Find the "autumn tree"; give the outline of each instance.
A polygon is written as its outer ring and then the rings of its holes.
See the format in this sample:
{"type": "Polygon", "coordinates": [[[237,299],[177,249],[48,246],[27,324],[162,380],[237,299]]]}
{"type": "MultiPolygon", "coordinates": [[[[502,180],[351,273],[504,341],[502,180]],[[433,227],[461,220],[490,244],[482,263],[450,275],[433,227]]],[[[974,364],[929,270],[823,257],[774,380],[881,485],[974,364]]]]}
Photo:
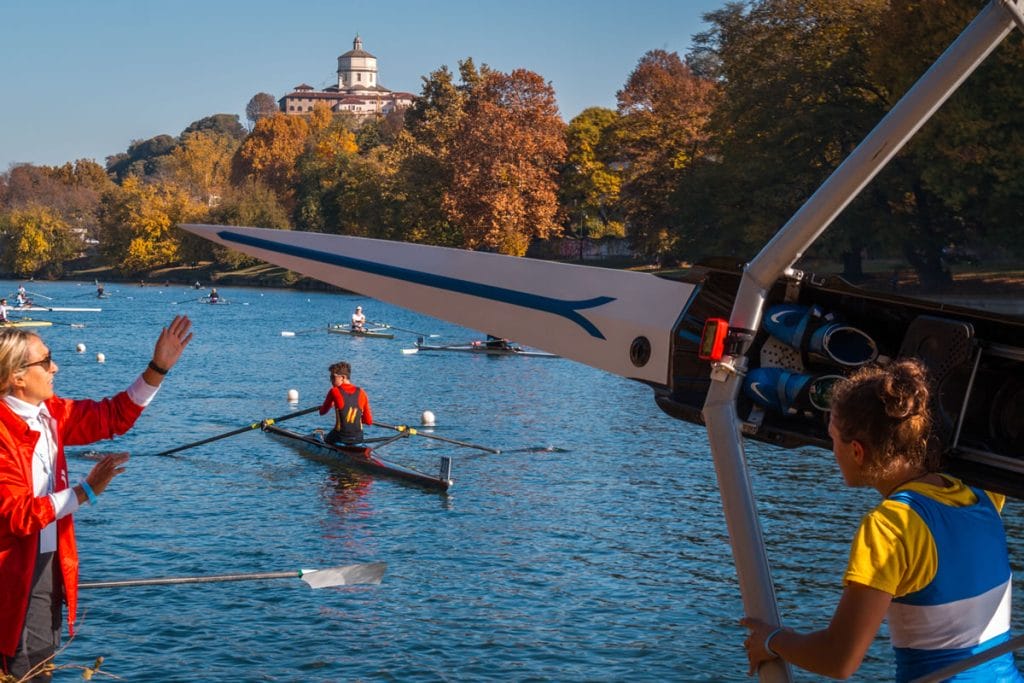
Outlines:
{"type": "Polygon", "coordinates": [[[232,136],[218,133],[208,130],[197,130],[183,134],[181,143],[172,150],[169,168],[169,179],[184,188],[197,200],[206,203],[211,203],[225,192],[230,183],[232,159],[240,144],[232,136]]]}
{"type": "Polygon", "coordinates": [[[518,69],[508,74],[488,70],[473,86],[451,146],[450,161],[452,172],[451,184],[443,195],[442,206],[450,221],[461,229],[465,246],[471,249],[485,248],[516,255],[523,255],[533,237],[543,238],[559,233],[556,175],[566,153],[563,122],[559,116],[552,87],[534,72],[518,69]]]}
{"type": "Polygon", "coordinates": [[[244,141],[233,158],[232,180],[237,184],[247,181],[257,181],[265,184],[276,192],[280,200],[288,207],[294,203],[294,188],[297,178],[296,162],[305,149],[310,127],[304,117],[286,115],[279,112],[261,119],[256,123],[252,132],[244,141]]]}
{"type": "Polygon", "coordinates": [[[189,193],[174,183],[166,182],[145,183],[136,177],[128,177],[121,186],[106,193],[103,198],[100,212],[102,231],[101,252],[124,273],[135,273],[158,266],[176,263],[179,259],[179,236],[175,228],[178,223],[196,222],[205,216],[206,206],[195,202],[189,193]]]}
{"type": "Polygon", "coordinates": [[[5,192],[0,201],[0,206],[6,206],[10,208],[45,207],[57,212],[70,231],[78,236],[78,241],[95,236],[97,228],[97,212],[101,195],[113,184],[102,167],[93,161],[82,159],[55,167],[46,166],[22,165],[13,167],[4,177],[5,192]]]}
{"type": "Polygon", "coordinates": [[[617,129],[617,143],[625,176],[621,190],[621,205],[627,221],[629,238],[637,250],[651,256],[661,256],[671,251],[682,230],[676,198],[679,185],[696,163],[707,157],[711,150],[708,127],[710,116],[717,102],[718,88],[713,82],[696,74],[676,53],[654,50],[644,55],[617,96],[620,119],[617,129]]]}
{"type": "Polygon", "coordinates": [[[251,98],[246,107],[246,117],[252,126],[262,119],[274,115],[280,110],[277,102],[271,94],[264,92],[259,92],[251,98]]]}
{"type": "Polygon", "coordinates": [[[248,132],[239,120],[238,116],[234,114],[225,114],[221,113],[208,116],[193,122],[183,130],[180,136],[182,140],[191,133],[200,132],[229,137],[237,142],[241,142],[247,136],[248,132]]]}
{"type": "Polygon", "coordinates": [[[591,237],[624,236],[624,225],[617,209],[622,181],[620,150],[616,139],[619,116],[614,110],[592,106],[583,111],[570,122],[566,131],[567,155],[559,183],[561,204],[566,210],[567,228],[574,232],[580,232],[591,237]]]}
{"type": "Polygon", "coordinates": [[[76,255],[82,245],[81,240],[71,233],[68,225],[56,210],[36,204],[0,212],[0,268],[19,277],[28,277],[40,275],[59,276],[63,270],[64,262],[76,255]]]}

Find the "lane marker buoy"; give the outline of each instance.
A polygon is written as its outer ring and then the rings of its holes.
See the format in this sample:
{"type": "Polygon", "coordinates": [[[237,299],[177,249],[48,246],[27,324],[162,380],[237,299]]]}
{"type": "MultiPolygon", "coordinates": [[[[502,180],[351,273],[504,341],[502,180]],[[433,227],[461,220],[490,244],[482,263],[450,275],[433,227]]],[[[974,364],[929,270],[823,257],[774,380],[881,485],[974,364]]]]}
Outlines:
{"type": "Polygon", "coordinates": [[[299,392],[295,389],[289,389],[287,392],[287,399],[289,403],[298,403],[299,399],[299,392]]]}

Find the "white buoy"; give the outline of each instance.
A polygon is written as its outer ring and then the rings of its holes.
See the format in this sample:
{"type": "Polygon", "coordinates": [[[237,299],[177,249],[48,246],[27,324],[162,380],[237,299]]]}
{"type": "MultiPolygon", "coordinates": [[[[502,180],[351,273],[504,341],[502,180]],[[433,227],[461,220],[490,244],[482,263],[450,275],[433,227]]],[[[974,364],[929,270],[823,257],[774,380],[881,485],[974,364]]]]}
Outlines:
{"type": "Polygon", "coordinates": [[[299,392],[294,389],[289,389],[287,393],[287,399],[289,403],[298,403],[299,399],[299,392]]]}
{"type": "Polygon", "coordinates": [[[79,353],[83,353],[86,351],[86,347],[84,343],[78,343],[76,346],[76,351],[79,353]]]}
{"type": "Polygon", "coordinates": [[[429,410],[424,410],[421,416],[421,422],[422,426],[427,426],[431,427],[436,426],[436,421],[435,414],[429,410]]]}
{"type": "Polygon", "coordinates": [[[96,354],[96,359],[98,363],[105,363],[105,356],[106,355],[101,352],[96,354]]]}

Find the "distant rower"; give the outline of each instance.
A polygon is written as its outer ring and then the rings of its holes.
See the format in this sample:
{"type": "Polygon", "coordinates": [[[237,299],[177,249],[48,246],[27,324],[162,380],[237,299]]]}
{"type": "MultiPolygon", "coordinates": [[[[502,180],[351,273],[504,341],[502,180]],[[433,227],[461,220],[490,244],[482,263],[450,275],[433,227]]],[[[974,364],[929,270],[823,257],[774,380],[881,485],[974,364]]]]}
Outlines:
{"type": "Polygon", "coordinates": [[[357,306],[351,317],[351,330],[361,332],[365,331],[366,319],[361,306],[357,306]]]}

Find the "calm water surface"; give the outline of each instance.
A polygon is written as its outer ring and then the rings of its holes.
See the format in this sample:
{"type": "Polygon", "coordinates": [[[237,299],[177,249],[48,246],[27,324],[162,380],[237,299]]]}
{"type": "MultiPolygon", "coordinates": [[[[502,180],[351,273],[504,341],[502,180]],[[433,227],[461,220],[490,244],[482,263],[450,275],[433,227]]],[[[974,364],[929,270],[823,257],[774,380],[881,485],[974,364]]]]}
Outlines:
{"type": "MultiPolygon", "coordinates": [[[[110,285],[111,298],[98,303],[89,284],[39,282],[28,289],[54,298],[54,305],[103,306],[102,314],[46,313],[62,324],[42,331],[60,366],[57,391],[67,397],[100,397],[125,388],[143,368],[161,326],[177,311],[193,317],[196,339],[133,431],[103,448],[133,453],[128,472],[116,479],[97,507],[76,514],[82,581],[283,570],[385,560],[390,567],[381,586],[312,590],[297,580],[95,590],[81,593],[78,634],[59,661],[85,664],[103,654],[106,669],[127,681],[490,681],[747,680],[739,595],[705,431],[662,415],[647,388],[562,359],[484,358],[460,354],[402,355],[415,336],[401,334],[394,340],[356,339],[320,331],[362,304],[370,319],[441,335],[438,342],[459,343],[480,337],[468,330],[357,296],[239,288],[220,289],[233,305],[209,306],[194,301],[202,293],[181,287],[110,285]],[[416,424],[423,409],[438,415],[438,435],[508,450],[498,456],[413,438],[388,448],[391,459],[434,472],[439,454],[453,455],[456,484],[448,497],[364,476],[300,456],[255,430],[163,459],[148,455],[319,403],[329,386],[326,367],[340,359],[353,363],[355,382],[367,389],[376,418],[391,424],[416,424]],[[288,389],[301,393],[297,407],[286,404],[288,389]],[[533,446],[552,446],[565,452],[523,452],[533,446]]],[[[845,489],[829,452],[813,449],[786,451],[751,443],[747,450],[783,615],[789,623],[806,627],[826,626],[838,595],[850,536],[876,494],[845,489]]],[[[855,679],[886,680],[893,670],[888,644],[880,637],[855,679]]],[[[1006,516],[1018,576],[1024,552],[1018,502],[1009,503],[1006,516]]],[[[73,479],[86,474],[93,463],[78,448],[68,458],[73,479]]],[[[294,428],[329,427],[329,420],[311,414],[288,423],[294,428]]],[[[6,294],[18,283],[2,282],[6,294]]]]}

